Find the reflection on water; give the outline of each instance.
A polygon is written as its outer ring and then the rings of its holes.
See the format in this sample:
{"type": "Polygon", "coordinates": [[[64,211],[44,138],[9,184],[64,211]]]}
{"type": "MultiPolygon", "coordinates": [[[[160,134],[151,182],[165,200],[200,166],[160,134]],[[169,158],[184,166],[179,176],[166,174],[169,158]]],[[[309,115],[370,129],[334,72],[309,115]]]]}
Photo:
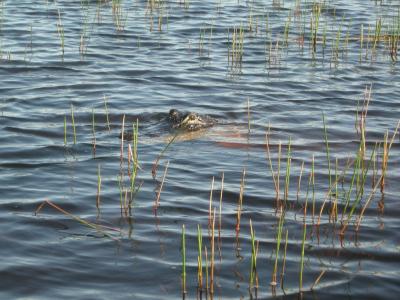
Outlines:
{"type": "Polygon", "coordinates": [[[182,224],[186,229],[186,298],[207,298],[207,284],[211,291],[211,273],[215,297],[224,299],[286,297],[298,297],[302,256],[304,249],[302,284],[304,298],[395,298],[399,291],[398,221],[399,137],[392,138],[399,119],[400,108],[397,51],[399,3],[394,1],[80,1],[4,1],[0,2],[0,215],[2,234],[0,295],[4,298],[48,299],[73,297],[81,299],[145,299],[182,297],[182,224]],[[199,113],[219,120],[214,126],[198,131],[177,133],[168,122],[168,113],[171,108],[199,113]],[[198,224],[202,230],[202,292],[198,295],[198,224]],[[133,126],[138,124],[137,145],[132,136],[133,126]],[[120,140],[123,120],[126,139],[120,140]],[[215,207],[214,240],[211,234],[215,207]],[[155,160],[159,167],[152,177],[155,160]],[[207,267],[214,259],[214,268],[207,267]]]}

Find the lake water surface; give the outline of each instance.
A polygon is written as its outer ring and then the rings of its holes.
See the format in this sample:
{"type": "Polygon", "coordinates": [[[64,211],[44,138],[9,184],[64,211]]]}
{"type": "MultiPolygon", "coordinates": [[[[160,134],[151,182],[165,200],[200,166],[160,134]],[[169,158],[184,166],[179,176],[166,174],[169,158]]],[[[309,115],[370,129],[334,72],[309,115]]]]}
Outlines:
{"type": "Polygon", "coordinates": [[[386,0],[278,1],[209,0],[203,1],[76,1],[4,1],[0,5],[0,299],[174,299],[182,297],[182,224],[186,230],[186,298],[206,298],[207,292],[197,293],[198,224],[203,232],[203,263],[205,267],[204,245],[211,261],[210,204],[210,190],[214,177],[212,210],[216,209],[214,298],[298,298],[304,221],[304,207],[307,198],[306,237],[304,245],[303,297],[315,299],[396,299],[400,292],[400,184],[400,141],[398,135],[393,139],[386,171],[384,192],[374,188],[380,178],[386,131],[390,142],[400,117],[400,77],[398,64],[389,42],[399,23],[399,2],[386,0]],[[208,115],[219,121],[211,128],[198,132],[181,134],[166,148],[176,133],[168,125],[168,113],[171,108],[208,115]],[[120,135],[123,121],[126,132],[132,132],[132,124],[139,123],[137,154],[139,167],[134,185],[137,191],[131,199],[132,162],[128,162],[128,141],[124,141],[122,161],[120,135]],[[258,289],[249,289],[252,250],[250,219],[258,242],[257,267],[258,289]],[[277,287],[271,287],[277,244],[278,225],[285,211],[278,262],[277,287]],[[366,115],[365,154],[361,160],[357,160],[361,137],[359,124],[362,115],[366,115]],[[245,170],[239,234],[236,229],[243,171],[245,170]],[[266,141],[268,127],[270,156],[275,177],[271,174],[266,141]],[[154,205],[168,163],[157,210],[154,205]],[[329,217],[335,202],[338,208],[337,221],[329,217]],[[222,173],[224,177],[221,213],[219,215],[222,173]],[[280,188],[278,206],[275,185],[279,176],[280,188]],[[153,180],[152,169],[161,152],[157,170],[153,180]],[[354,227],[365,205],[360,228],[354,227]],[[364,174],[356,165],[364,165],[366,182],[361,184],[364,174]],[[46,199],[57,206],[45,205],[35,212],[46,199]],[[329,152],[326,146],[323,115],[325,119],[329,152]],[[129,211],[120,206],[132,199],[129,211]],[[348,219],[348,227],[343,236],[339,233],[348,219]],[[326,203],[318,226],[318,217],[325,199],[326,203]],[[74,116],[76,144],[74,138],[71,110],[74,116]],[[371,94],[368,109],[362,103],[371,94]],[[313,52],[313,31],[317,37],[313,52]],[[284,256],[286,229],[288,237],[284,256]],[[284,265],[283,288],[281,274],[284,265]]]}

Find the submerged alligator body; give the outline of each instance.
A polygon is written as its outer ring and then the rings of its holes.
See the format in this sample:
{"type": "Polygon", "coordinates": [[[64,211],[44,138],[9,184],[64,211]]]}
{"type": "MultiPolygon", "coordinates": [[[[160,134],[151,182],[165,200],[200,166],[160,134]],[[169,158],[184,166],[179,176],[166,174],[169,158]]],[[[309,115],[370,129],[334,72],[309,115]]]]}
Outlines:
{"type": "Polygon", "coordinates": [[[188,131],[195,131],[206,128],[211,127],[218,121],[210,117],[206,116],[201,116],[193,112],[185,113],[179,111],[175,109],[171,109],[169,113],[169,120],[171,124],[172,128],[177,129],[188,131]]]}

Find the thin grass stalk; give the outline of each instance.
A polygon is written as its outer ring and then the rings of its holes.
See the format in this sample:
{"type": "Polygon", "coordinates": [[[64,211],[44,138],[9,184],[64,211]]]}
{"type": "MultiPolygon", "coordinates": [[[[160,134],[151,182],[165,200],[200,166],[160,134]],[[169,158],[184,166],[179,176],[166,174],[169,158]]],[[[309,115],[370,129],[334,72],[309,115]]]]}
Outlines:
{"type": "Polygon", "coordinates": [[[322,113],[323,124],[324,128],[324,138],[325,142],[326,154],[328,165],[329,184],[330,187],[332,184],[331,170],[330,153],[328,138],[327,129],[326,124],[325,115],[326,114],[322,113]]]}
{"type": "Polygon", "coordinates": [[[97,173],[97,190],[96,203],[96,207],[99,215],[100,211],[100,203],[101,185],[101,168],[99,163],[97,173]]]}
{"type": "Polygon", "coordinates": [[[250,218],[250,228],[251,248],[251,257],[250,272],[249,289],[252,289],[254,286],[255,277],[257,276],[256,274],[257,270],[256,268],[257,256],[257,252],[255,240],[255,231],[253,230],[252,221],[250,218]]]}
{"type": "Polygon", "coordinates": [[[304,168],[304,161],[302,161],[300,172],[299,178],[298,181],[297,192],[296,196],[297,202],[298,204],[299,198],[299,197],[301,185],[302,176],[304,168]]]}
{"type": "Polygon", "coordinates": [[[206,267],[206,292],[208,296],[209,290],[209,263],[208,259],[207,246],[204,246],[205,259],[206,267]]]}
{"type": "Polygon", "coordinates": [[[285,240],[284,253],[282,265],[282,269],[280,277],[280,285],[282,290],[284,290],[284,280],[286,264],[287,244],[288,246],[288,229],[286,229],[285,240]]]}
{"type": "Polygon", "coordinates": [[[326,269],[323,269],[312,285],[310,288],[311,291],[313,291],[315,287],[319,282],[325,273],[326,271],[326,269]]]}
{"type": "Polygon", "coordinates": [[[312,194],[312,219],[314,223],[315,209],[315,199],[316,201],[315,192],[315,163],[314,154],[312,157],[312,165],[311,176],[312,194]]]}
{"type": "Polygon", "coordinates": [[[277,233],[276,237],[276,241],[275,260],[274,267],[272,275],[272,279],[270,285],[272,286],[276,286],[277,284],[277,277],[278,265],[278,261],[280,249],[282,232],[285,216],[285,211],[283,210],[280,216],[278,223],[277,233]]]}
{"type": "Polygon", "coordinates": [[[385,178],[388,162],[388,131],[387,131],[384,136],[383,146],[383,150],[381,168],[381,172],[382,176],[380,184],[380,190],[382,194],[384,193],[385,183],[385,178]]]}
{"type": "Polygon", "coordinates": [[[289,191],[290,178],[291,162],[291,137],[289,137],[287,153],[286,171],[285,180],[285,188],[284,195],[285,207],[287,207],[287,203],[289,191]]]}
{"type": "Polygon", "coordinates": [[[224,185],[224,172],[222,172],[221,183],[221,188],[219,206],[219,215],[218,234],[218,243],[220,258],[221,260],[221,251],[222,241],[221,237],[222,225],[222,204],[224,185]]]}
{"type": "Polygon", "coordinates": [[[236,239],[238,243],[238,241],[240,229],[241,214],[242,210],[243,195],[244,191],[245,170],[245,168],[243,168],[243,169],[242,178],[241,180],[239,196],[238,203],[237,213],[236,232],[236,239]]]}
{"type": "Polygon", "coordinates": [[[266,134],[266,141],[267,157],[269,164],[270,169],[274,184],[276,195],[277,200],[278,198],[279,189],[278,185],[278,181],[276,177],[275,173],[273,169],[272,161],[271,157],[269,144],[270,128],[270,124],[269,124],[267,133],[266,134]]]}
{"type": "Polygon", "coordinates": [[[281,153],[282,155],[281,148],[281,142],[279,142],[278,149],[278,158],[277,175],[277,197],[276,201],[277,205],[277,209],[280,209],[281,207],[280,190],[280,178],[281,160],[281,153]]]}
{"type": "Polygon", "coordinates": [[[185,226],[186,225],[182,224],[182,239],[181,243],[182,249],[182,287],[182,293],[184,297],[186,294],[186,254],[185,235],[185,226]]]}
{"type": "Polygon", "coordinates": [[[209,199],[209,211],[208,222],[208,226],[209,232],[210,232],[212,224],[212,205],[213,199],[214,181],[214,177],[213,175],[211,182],[210,194],[209,199]]]}
{"type": "Polygon", "coordinates": [[[212,222],[211,239],[211,255],[210,282],[210,292],[211,296],[214,295],[214,281],[215,261],[215,219],[216,211],[214,207],[212,222]]]}
{"type": "Polygon", "coordinates": [[[303,278],[304,264],[305,244],[307,228],[306,220],[307,212],[307,199],[306,197],[304,211],[303,231],[302,243],[301,250],[300,266],[299,281],[299,293],[302,293],[303,283],[303,278]]]}
{"type": "Polygon", "coordinates": [[[73,138],[74,144],[75,146],[77,142],[76,135],[76,129],[75,125],[74,112],[74,108],[72,103],[71,106],[71,118],[73,130],[73,138]]]}
{"type": "Polygon", "coordinates": [[[334,200],[331,212],[331,217],[334,221],[336,223],[338,219],[338,208],[337,204],[339,196],[338,193],[338,182],[339,178],[338,173],[338,158],[336,158],[335,163],[335,193],[334,200]]]}
{"type": "Polygon", "coordinates": [[[382,21],[380,17],[376,22],[374,38],[374,43],[372,48],[372,52],[373,54],[376,50],[376,46],[377,48],[380,38],[381,31],[382,25],[382,21]]]}
{"type": "Polygon", "coordinates": [[[167,172],[169,165],[169,160],[168,160],[166,165],[165,168],[161,183],[159,189],[157,193],[156,199],[154,205],[154,210],[155,212],[158,208],[160,204],[160,196],[165,180],[167,172]]]}
{"type": "Polygon", "coordinates": [[[96,224],[91,222],[86,221],[68,212],[52,202],[52,201],[46,199],[42,204],[41,203],[37,209],[36,209],[34,214],[37,215],[40,211],[46,204],[54,208],[65,215],[69,216],[69,217],[83,225],[93,229],[101,233],[105,236],[113,240],[118,240],[115,238],[111,235],[103,230],[102,228],[109,230],[115,231],[120,233],[122,231],[118,229],[96,224]]]}
{"type": "Polygon", "coordinates": [[[350,199],[354,184],[356,176],[357,173],[360,168],[360,161],[361,157],[360,157],[359,153],[357,154],[355,165],[354,163],[353,174],[351,180],[350,186],[346,197],[345,206],[342,212],[341,222],[342,220],[342,223],[344,219],[344,215],[345,215],[350,204],[350,199]]]}
{"type": "Polygon", "coordinates": [[[123,185],[121,176],[117,176],[117,180],[119,189],[120,197],[120,203],[121,217],[124,211],[123,198],[123,185]]]}
{"type": "Polygon", "coordinates": [[[130,144],[129,147],[130,155],[133,159],[132,171],[131,180],[131,203],[133,200],[133,196],[137,193],[138,189],[135,189],[136,179],[138,171],[139,170],[137,169],[142,170],[142,169],[139,164],[138,159],[138,119],[137,119],[135,124],[132,125],[133,137],[132,142],[133,152],[131,149],[130,144]]]}
{"type": "Polygon", "coordinates": [[[153,162],[152,171],[152,176],[154,180],[156,176],[156,173],[160,159],[161,159],[166,151],[175,140],[177,137],[179,133],[177,132],[169,141],[167,144],[158,156],[154,163],[153,162]]]}
{"type": "Polygon", "coordinates": [[[96,141],[95,124],[95,116],[94,107],[92,110],[92,127],[93,143],[93,154],[95,157],[96,151],[96,141]]]}
{"type": "Polygon", "coordinates": [[[198,282],[198,289],[201,291],[203,287],[203,273],[202,254],[202,232],[201,227],[198,223],[197,237],[198,241],[198,272],[197,276],[198,282]]]}

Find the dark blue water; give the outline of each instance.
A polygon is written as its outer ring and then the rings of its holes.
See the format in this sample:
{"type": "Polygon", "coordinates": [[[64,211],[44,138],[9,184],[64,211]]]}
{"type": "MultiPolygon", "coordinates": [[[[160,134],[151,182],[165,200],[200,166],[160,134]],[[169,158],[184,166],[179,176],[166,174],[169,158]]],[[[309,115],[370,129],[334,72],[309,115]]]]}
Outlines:
{"type": "MultiPolygon", "coordinates": [[[[278,263],[278,284],[275,293],[280,298],[297,298],[303,231],[303,207],[308,194],[307,225],[304,261],[303,288],[305,298],[325,299],[346,298],[394,299],[400,291],[399,197],[400,152],[398,136],[393,139],[386,175],[384,193],[371,187],[381,174],[384,135],[388,131],[390,141],[400,117],[400,75],[395,56],[391,56],[389,38],[398,22],[399,3],[395,1],[322,1],[315,54],[311,46],[310,20],[314,1],[190,1],[186,7],[178,1],[151,2],[143,1],[0,1],[0,277],[0,299],[161,299],[181,298],[181,226],[186,226],[187,298],[195,298],[197,291],[197,224],[201,225],[209,259],[211,251],[208,235],[209,204],[211,181],[215,178],[213,198],[218,228],[222,172],[224,177],[221,217],[221,244],[216,242],[214,296],[223,299],[250,298],[249,287],[251,244],[249,223],[251,219],[259,245],[257,263],[259,285],[257,298],[274,297],[270,284],[275,260],[277,226],[280,214],[276,209],[276,193],[267,155],[265,135],[270,126],[269,142],[274,172],[278,170],[279,146],[281,142],[280,197],[283,201],[289,140],[291,147],[291,165],[284,227],[278,263]],[[339,233],[360,139],[355,126],[359,120],[365,91],[371,87],[372,92],[366,120],[366,161],[370,160],[376,142],[376,166],[370,165],[363,195],[342,239],[339,233]],[[215,126],[204,131],[180,134],[160,157],[155,180],[151,175],[154,162],[175,134],[168,124],[168,111],[172,108],[208,115],[219,121],[215,126]],[[139,122],[138,159],[140,166],[135,184],[137,190],[129,212],[121,211],[121,203],[130,190],[127,153],[129,141],[124,141],[124,159],[120,159],[120,133],[125,114],[125,131],[132,132],[132,123],[139,122]],[[330,201],[323,212],[320,227],[316,226],[319,212],[329,189],[329,172],[322,115],[326,118],[332,177],[338,160],[337,174],[346,178],[338,184],[338,222],[329,222],[330,201]],[[232,63],[231,52],[234,27],[243,29],[243,55],[240,61],[232,63]],[[243,168],[246,172],[238,246],[235,229],[243,168]],[[280,289],[284,245],[286,228],[288,233],[284,289],[280,289]],[[168,160],[169,165],[156,214],[154,204],[168,160]],[[371,195],[357,234],[354,224],[371,195]],[[314,160],[315,187],[308,185],[312,167],[312,156],[314,160]],[[67,213],[98,226],[97,230],[79,222],[67,213]],[[46,199],[66,212],[47,205],[35,212],[46,199]],[[72,106],[76,128],[76,145],[73,138],[72,106]],[[324,274],[314,289],[309,289],[324,269],[324,274]],[[101,176],[100,197],[98,193],[98,169],[101,176]],[[383,26],[378,35],[375,24],[380,21],[383,26]],[[66,146],[64,142],[64,117],[66,121],[66,146]],[[284,24],[290,24],[287,36],[284,24]],[[298,192],[300,172],[303,177],[298,192]]],[[[355,184],[350,199],[352,205],[356,197],[355,184]]]]}

